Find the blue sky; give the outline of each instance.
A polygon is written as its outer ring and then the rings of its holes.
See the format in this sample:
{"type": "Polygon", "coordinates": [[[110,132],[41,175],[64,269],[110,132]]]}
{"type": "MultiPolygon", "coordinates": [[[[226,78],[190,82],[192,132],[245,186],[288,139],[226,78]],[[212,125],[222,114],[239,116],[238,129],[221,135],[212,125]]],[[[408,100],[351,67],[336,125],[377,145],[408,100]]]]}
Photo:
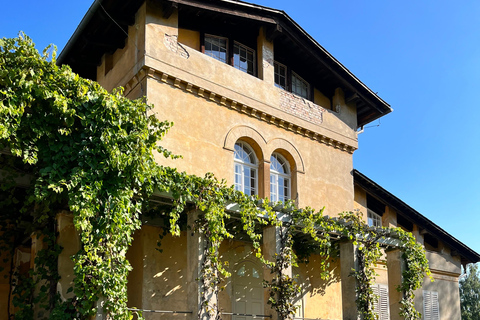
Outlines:
{"type": "MultiPolygon", "coordinates": [[[[369,87],[393,107],[394,112],[369,125],[359,137],[359,148],[354,155],[354,166],[369,177],[476,251],[480,253],[480,220],[479,216],[480,182],[479,122],[480,115],[480,50],[480,1],[414,0],[393,1],[315,0],[292,1],[280,0],[256,0],[257,4],[284,10],[324,47],[369,87]]],[[[14,37],[21,30],[31,37],[40,49],[53,42],[60,52],[93,1],[89,0],[62,1],[56,0],[38,1],[19,0],[4,2],[0,14],[0,37],[14,37]]]]}

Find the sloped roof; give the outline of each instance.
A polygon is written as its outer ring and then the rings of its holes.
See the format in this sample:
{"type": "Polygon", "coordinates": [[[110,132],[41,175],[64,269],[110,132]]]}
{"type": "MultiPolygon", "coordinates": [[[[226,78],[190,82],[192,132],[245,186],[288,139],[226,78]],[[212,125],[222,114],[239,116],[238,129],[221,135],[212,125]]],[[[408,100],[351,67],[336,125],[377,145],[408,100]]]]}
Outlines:
{"type": "Polygon", "coordinates": [[[479,254],[451,235],[432,221],[417,211],[366,176],[354,168],[353,172],[354,182],[355,183],[371,195],[375,197],[386,205],[392,208],[400,215],[404,218],[425,230],[434,237],[440,240],[448,246],[452,251],[452,253],[456,253],[460,255],[462,260],[462,264],[475,263],[480,261],[480,254],[479,254]]]}
{"type": "MultiPolygon", "coordinates": [[[[320,79],[322,88],[326,87],[333,88],[340,87],[345,91],[347,102],[354,101],[357,107],[357,122],[360,127],[385,115],[392,111],[391,107],[371,90],[335,58],[283,11],[241,1],[227,0],[150,0],[156,4],[162,5],[165,13],[178,9],[181,14],[192,14],[192,17],[207,13],[213,19],[217,18],[240,19],[246,23],[253,23],[266,28],[268,37],[291,47],[293,52],[298,52],[302,57],[311,61],[311,71],[322,76],[314,78],[320,79]]],[[[133,25],[136,13],[145,0],[95,0],[69,41],[59,56],[58,63],[70,65],[74,71],[84,77],[92,79],[96,79],[96,68],[100,63],[104,53],[113,53],[116,49],[124,47],[129,25],[133,25]]]]}

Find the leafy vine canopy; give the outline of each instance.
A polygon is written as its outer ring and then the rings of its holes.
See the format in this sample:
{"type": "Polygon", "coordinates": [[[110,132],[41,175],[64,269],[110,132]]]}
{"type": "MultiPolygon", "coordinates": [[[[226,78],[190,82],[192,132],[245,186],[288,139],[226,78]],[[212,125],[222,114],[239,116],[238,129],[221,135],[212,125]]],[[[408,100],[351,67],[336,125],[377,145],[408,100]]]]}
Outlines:
{"type": "MultiPolygon", "coordinates": [[[[240,232],[248,237],[258,257],[271,272],[272,277],[263,283],[270,293],[269,303],[283,320],[296,313],[292,300],[298,293],[298,285],[294,277],[284,272],[299,260],[305,261],[312,252],[320,253],[327,260],[334,252],[336,238],[348,239],[356,243],[363,267],[351,274],[357,281],[357,306],[364,319],[374,319],[372,307],[376,297],[369,289],[376,279],[372,268],[382,253],[378,240],[394,236],[403,251],[406,265],[400,290],[404,292],[401,314],[407,319],[418,319],[420,314],[414,309],[413,292],[421,286],[424,275],[429,273],[424,251],[410,234],[400,229],[371,229],[354,213],[343,214],[339,220],[323,216],[323,210],[299,209],[291,203],[284,204],[282,209],[290,218],[282,221],[277,219],[276,207],[267,201],[245,196],[208,173],[203,177],[196,177],[156,163],[154,153],[160,153],[167,157],[176,157],[159,144],[172,124],[147,113],[151,107],[141,99],[131,100],[124,97],[121,88],[110,94],[95,82],[81,78],[68,67],[55,65],[55,48],[46,48],[41,54],[37,51],[31,39],[22,34],[16,38],[0,40],[0,141],[1,184],[0,205],[4,209],[0,219],[1,250],[11,250],[27,235],[34,233],[44,242],[44,248],[37,256],[35,269],[23,280],[17,280],[13,300],[17,308],[16,319],[32,319],[32,305],[41,305],[51,319],[88,319],[97,312],[97,302],[102,300],[102,307],[107,319],[131,319],[132,311],[127,308],[127,276],[131,267],[125,256],[133,238],[133,232],[141,227],[141,214],[148,211],[153,192],[166,193],[173,199],[167,210],[161,210],[172,235],[180,235],[180,222],[191,207],[200,212],[193,231],[202,234],[205,239],[205,252],[200,281],[206,292],[220,290],[222,280],[230,275],[218,253],[222,242],[240,232]],[[56,245],[54,228],[56,216],[61,209],[73,213],[75,227],[80,235],[82,247],[74,257],[74,297],[66,301],[61,299],[55,289],[58,279],[57,258],[61,249],[56,245]],[[262,226],[271,225],[281,231],[282,250],[273,257],[265,257],[261,249],[262,226]],[[226,225],[233,215],[240,221],[241,228],[233,229],[226,225]],[[309,238],[308,246],[298,246],[298,240],[309,238]],[[230,203],[237,203],[238,210],[230,211],[226,209],[230,203]],[[19,178],[28,180],[27,187],[19,187],[19,178]]],[[[319,272],[326,279],[329,275],[326,262],[319,272]]],[[[205,298],[203,308],[210,312],[214,307],[205,298]]]]}

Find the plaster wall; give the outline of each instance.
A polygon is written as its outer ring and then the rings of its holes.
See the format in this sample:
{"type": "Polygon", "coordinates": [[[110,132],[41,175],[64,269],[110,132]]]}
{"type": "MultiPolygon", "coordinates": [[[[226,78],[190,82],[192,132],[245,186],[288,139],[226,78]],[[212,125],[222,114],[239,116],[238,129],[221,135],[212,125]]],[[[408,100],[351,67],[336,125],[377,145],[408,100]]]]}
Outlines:
{"type": "Polygon", "coordinates": [[[282,126],[283,121],[301,126],[303,131],[321,135],[344,144],[354,149],[357,147],[355,106],[346,103],[342,91],[338,88],[331,100],[324,96],[319,89],[314,90],[315,105],[273,86],[273,62],[268,59],[268,50],[273,57],[273,43],[267,41],[261,28],[258,37],[258,52],[263,52],[262,79],[252,76],[199,52],[200,40],[198,31],[178,29],[178,12],[174,11],[168,19],[163,19],[162,7],[148,1],[137,12],[135,25],[129,28],[129,35],[125,47],[116,51],[112,57],[104,56],[96,79],[108,90],[121,85],[127,85],[127,95],[133,99],[146,93],[148,102],[155,105],[154,111],[160,119],[176,123],[162,144],[175,153],[183,156],[183,160],[167,161],[158,156],[159,163],[175,166],[182,171],[202,176],[207,172],[214,172],[218,178],[226,178],[229,185],[233,183],[232,146],[225,146],[226,137],[235,127],[244,126],[257,132],[263,141],[256,141],[259,160],[268,162],[273,151],[288,144],[290,149],[294,149],[302,163],[291,163],[298,172],[294,180],[297,190],[292,195],[300,206],[326,207],[326,213],[332,215],[353,209],[352,155],[282,126]],[[143,66],[162,72],[255,109],[261,115],[263,111],[282,121],[275,124],[231,110],[206,98],[195,95],[162,82],[140,71],[143,66]],[[113,59],[113,68],[105,74],[108,59],[113,59]],[[130,88],[128,82],[138,77],[134,88],[130,88]],[[330,110],[332,103],[338,112],[330,110]]]}
{"type": "Polygon", "coordinates": [[[365,222],[366,220],[367,222],[367,195],[365,191],[359,187],[355,185],[354,188],[354,209],[355,211],[360,213],[365,222]]]}
{"type": "MultiPolygon", "coordinates": [[[[190,311],[194,306],[188,306],[187,301],[187,283],[186,279],[187,261],[187,241],[186,232],[182,232],[179,237],[174,237],[169,234],[162,239],[160,248],[157,244],[159,237],[163,230],[159,227],[144,225],[135,235],[134,242],[128,252],[127,256],[132,264],[133,269],[129,275],[128,294],[129,302],[129,306],[134,307],[153,310],[180,311],[190,311]],[[160,252],[156,249],[161,249],[164,251],[160,252]]],[[[152,319],[171,319],[171,313],[159,314],[145,313],[144,315],[147,320],[152,319]]]]}
{"type": "MultiPolygon", "coordinates": [[[[294,109],[298,109],[301,103],[306,104],[301,108],[318,110],[322,115],[321,123],[315,119],[305,118],[302,113],[297,111],[285,112],[282,103],[286,92],[274,86],[271,78],[262,79],[255,77],[214,59],[198,51],[199,43],[199,33],[195,31],[178,29],[178,13],[174,12],[168,19],[163,19],[161,9],[150,5],[147,9],[146,26],[146,52],[145,65],[155,70],[159,70],[172,76],[220,95],[225,96],[238,102],[252,107],[262,112],[272,114],[277,118],[296,123],[307,129],[346,143],[357,148],[357,139],[355,130],[356,124],[356,114],[354,105],[346,104],[342,92],[338,89],[333,99],[335,104],[338,108],[339,112],[328,110],[331,106],[328,98],[323,96],[318,89],[315,94],[317,106],[300,98],[294,109]]],[[[258,52],[268,48],[268,43],[259,29],[258,52]]],[[[261,75],[265,77],[273,77],[273,72],[267,72],[273,65],[263,62],[261,75]]]]}
{"type": "Polygon", "coordinates": [[[330,258],[329,265],[330,280],[322,280],[320,274],[321,269],[320,264],[324,258],[318,255],[312,255],[308,264],[301,264],[295,269],[299,271],[299,278],[304,298],[304,318],[313,318],[338,320],[342,319],[342,298],[340,272],[340,260],[337,258],[330,258]]]}
{"type": "Polygon", "coordinates": [[[296,169],[298,200],[299,207],[308,206],[320,209],[325,205],[327,214],[331,216],[353,208],[352,155],[348,153],[320,143],[274,125],[268,124],[258,118],[250,117],[197,96],[185,94],[180,90],[154,79],[147,79],[148,100],[155,105],[153,112],[161,119],[167,119],[175,123],[162,143],[164,147],[176,154],[182,155],[184,159],[166,160],[160,154],[157,158],[159,163],[176,167],[181,171],[202,176],[207,172],[213,172],[219,179],[226,179],[228,185],[234,184],[233,149],[236,139],[227,145],[229,134],[239,138],[243,138],[256,149],[259,162],[269,161],[272,152],[278,149],[286,150],[292,157],[296,152],[299,156],[296,163],[291,163],[291,167],[296,169]]]}
{"type": "Polygon", "coordinates": [[[431,282],[428,278],[424,279],[423,287],[415,292],[416,299],[415,300],[415,304],[416,308],[419,312],[424,313],[423,308],[423,290],[433,291],[438,292],[440,319],[457,320],[461,319],[460,299],[458,283],[458,278],[459,277],[433,271],[432,276],[435,282],[431,282]]]}
{"type": "Polygon", "coordinates": [[[429,262],[430,269],[435,270],[442,272],[447,272],[452,273],[457,275],[457,276],[461,274],[461,262],[459,257],[452,257],[448,252],[442,252],[426,251],[426,256],[429,262]]]}

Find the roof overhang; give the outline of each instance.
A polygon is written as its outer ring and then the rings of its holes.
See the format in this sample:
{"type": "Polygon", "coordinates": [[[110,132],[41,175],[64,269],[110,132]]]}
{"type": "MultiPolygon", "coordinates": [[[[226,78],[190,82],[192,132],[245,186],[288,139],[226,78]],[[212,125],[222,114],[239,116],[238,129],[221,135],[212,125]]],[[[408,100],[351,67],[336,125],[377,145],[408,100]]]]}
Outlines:
{"type": "Polygon", "coordinates": [[[441,241],[451,248],[452,252],[458,254],[461,258],[463,264],[480,262],[480,254],[479,254],[451,235],[443,229],[395,196],[367,177],[355,169],[353,171],[354,183],[379,200],[393,209],[404,218],[425,230],[433,236],[441,241]]]}

